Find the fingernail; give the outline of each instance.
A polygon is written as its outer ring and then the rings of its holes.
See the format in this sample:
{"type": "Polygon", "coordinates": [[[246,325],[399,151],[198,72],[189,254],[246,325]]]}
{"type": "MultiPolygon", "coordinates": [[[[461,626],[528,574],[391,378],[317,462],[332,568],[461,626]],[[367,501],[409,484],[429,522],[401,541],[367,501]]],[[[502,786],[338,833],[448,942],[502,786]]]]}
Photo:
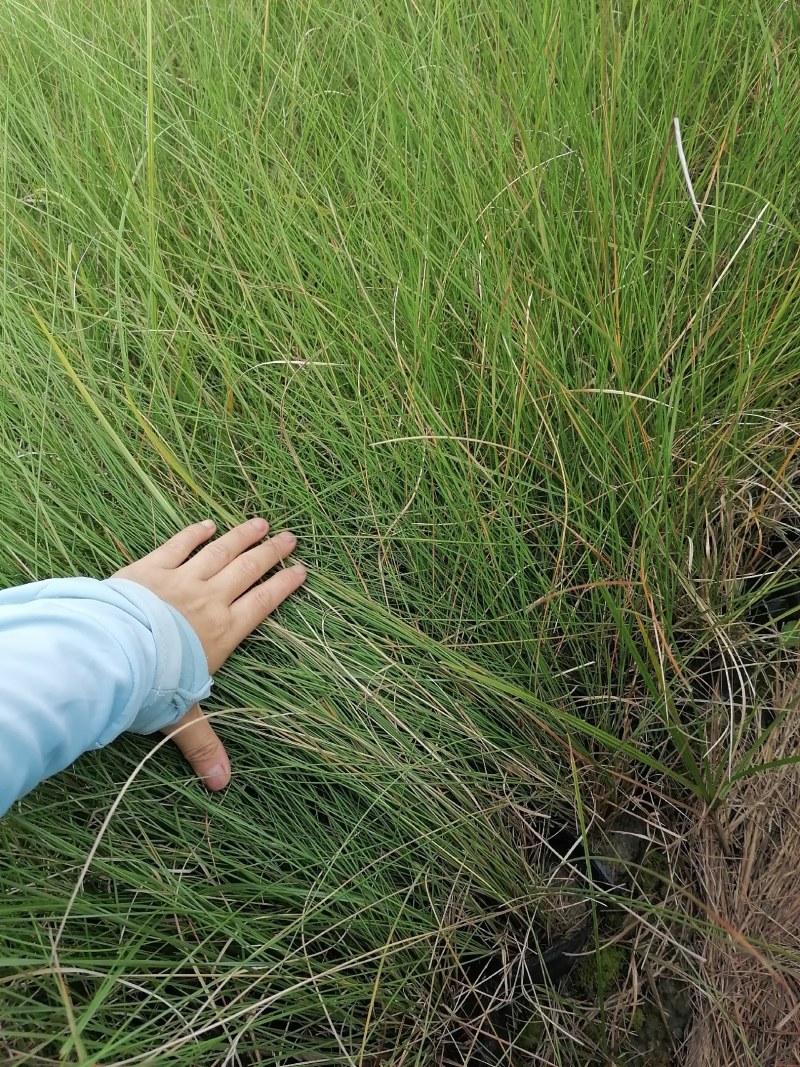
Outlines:
{"type": "Polygon", "coordinates": [[[263,518],[255,517],[250,520],[251,524],[256,530],[261,531],[265,531],[267,527],[267,523],[263,518]]]}
{"type": "Polygon", "coordinates": [[[215,524],[214,520],[210,519],[205,519],[201,524],[202,527],[210,530],[215,528],[215,524]]]}
{"type": "Polygon", "coordinates": [[[281,538],[287,546],[293,547],[297,544],[297,539],[295,535],[290,531],[283,531],[281,534],[281,538]]]}
{"type": "Polygon", "coordinates": [[[290,569],[294,571],[301,577],[304,579],[307,575],[307,568],[302,564],[294,564],[290,569]]]}
{"type": "Polygon", "coordinates": [[[222,789],[228,782],[228,772],[226,767],[222,764],[215,764],[203,777],[204,783],[210,789],[222,789]]]}

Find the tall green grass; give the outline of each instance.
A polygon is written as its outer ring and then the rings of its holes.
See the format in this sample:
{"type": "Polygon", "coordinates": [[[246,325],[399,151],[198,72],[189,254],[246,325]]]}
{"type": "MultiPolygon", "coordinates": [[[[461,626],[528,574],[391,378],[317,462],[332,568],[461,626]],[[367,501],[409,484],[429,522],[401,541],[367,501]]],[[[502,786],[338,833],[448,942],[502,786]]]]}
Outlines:
{"type": "MultiPolygon", "coordinates": [[[[309,583],[229,661],[207,704],[232,755],[235,779],[224,797],[204,795],[173,751],[133,738],[91,755],[17,805],[0,826],[0,1047],[11,1064],[438,1064],[463,958],[503,940],[507,914],[534,926],[549,909],[547,827],[590,825],[618,807],[642,809],[669,834],[721,804],[732,780],[758,769],[768,669],[792,656],[747,627],[747,572],[764,568],[760,546],[797,521],[798,356],[798,23],[791,3],[605,3],[328,2],[82,3],[77,0],[7,0],[1,11],[0,579],[7,584],[66,574],[105,575],[187,523],[210,513],[222,526],[257,512],[296,532],[309,583]],[[727,700],[704,700],[696,681],[712,665],[728,674],[727,700]],[[701,217],[695,213],[675,147],[676,116],[701,217]]],[[[607,1062],[626,1029],[600,999],[526,990],[539,1060],[557,1064],[607,1062]]],[[[691,967],[664,906],[637,905],[654,945],[691,967]]],[[[792,564],[784,552],[771,582],[792,564]]]]}

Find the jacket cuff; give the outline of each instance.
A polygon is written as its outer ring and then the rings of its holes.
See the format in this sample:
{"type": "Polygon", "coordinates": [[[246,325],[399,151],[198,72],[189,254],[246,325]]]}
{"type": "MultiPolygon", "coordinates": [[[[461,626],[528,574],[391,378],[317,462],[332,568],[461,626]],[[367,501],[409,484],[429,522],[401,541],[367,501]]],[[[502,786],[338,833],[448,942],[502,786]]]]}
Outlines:
{"type": "Polygon", "coordinates": [[[147,698],[131,724],[125,728],[136,733],[149,734],[175,723],[197,702],[208,696],[212,683],[204,650],[197,634],[182,614],[143,585],[121,578],[111,578],[104,582],[146,615],[152,633],[157,655],[153,686],[147,698]]]}

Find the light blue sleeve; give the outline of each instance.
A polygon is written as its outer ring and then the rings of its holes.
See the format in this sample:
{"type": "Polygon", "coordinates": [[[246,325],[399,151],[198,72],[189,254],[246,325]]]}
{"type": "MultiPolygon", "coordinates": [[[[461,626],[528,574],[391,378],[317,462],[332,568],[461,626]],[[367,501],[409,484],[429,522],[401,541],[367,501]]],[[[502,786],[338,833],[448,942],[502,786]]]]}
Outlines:
{"type": "Polygon", "coordinates": [[[208,695],[211,685],[206,657],[197,634],[181,614],[142,585],[123,579],[66,578],[42,581],[0,591],[0,814],[45,778],[67,767],[83,752],[106,745],[125,730],[148,734],[177,721],[194,703],[208,695]]]}

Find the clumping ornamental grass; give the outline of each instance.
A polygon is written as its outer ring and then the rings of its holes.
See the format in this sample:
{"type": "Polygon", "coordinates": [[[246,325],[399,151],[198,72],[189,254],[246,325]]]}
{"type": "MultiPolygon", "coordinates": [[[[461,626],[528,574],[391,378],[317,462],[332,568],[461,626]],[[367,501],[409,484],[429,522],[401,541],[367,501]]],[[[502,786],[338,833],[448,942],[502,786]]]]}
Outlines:
{"type": "Polygon", "coordinates": [[[228,661],[205,704],[232,756],[234,779],[224,795],[206,795],[168,742],[132,736],[87,756],[16,805],[0,825],[0,1060],[13,1065],[422,1065],[483,1062],[463,991],[469,960],[494,952],[507,970],[495,996],[514,1008],[515,1032],[495,1049],[498,1063],[578,1065],[638,1062],[634,1037],[666,974],[747,1063],[760,1064],[758,1018],[746,1033],[709,961],[743,955],[797,999],[798,945],[739,930],[716,878],[701,877],[710,845],[735,858],[741,841],[728,813],[796,758],[768,740],[797,708],[773,695],[797,669],[797,647],[777,625],[751,623],[756,599],[788,582],[798,555],[800,76],[797,9],[781,2],[466,0],[205,0],[7,0],[0,9],[0,584],[67,575],[105,576],[190,522],[211,515],[222,528],[255,513],[295,532],[309,582],[228,661]],[[618,811],[640,817],[664,869],[651,891],[621,896],[624,967],[586,983],[536,981],[509,963],[522,940],[534,952],[553,912],[554,830],[566,827],[577,845],[568,862],[593,919],[589,956],[604,947],[610,896],[593,887],[586,860],[593,835],[618,811]]]}

